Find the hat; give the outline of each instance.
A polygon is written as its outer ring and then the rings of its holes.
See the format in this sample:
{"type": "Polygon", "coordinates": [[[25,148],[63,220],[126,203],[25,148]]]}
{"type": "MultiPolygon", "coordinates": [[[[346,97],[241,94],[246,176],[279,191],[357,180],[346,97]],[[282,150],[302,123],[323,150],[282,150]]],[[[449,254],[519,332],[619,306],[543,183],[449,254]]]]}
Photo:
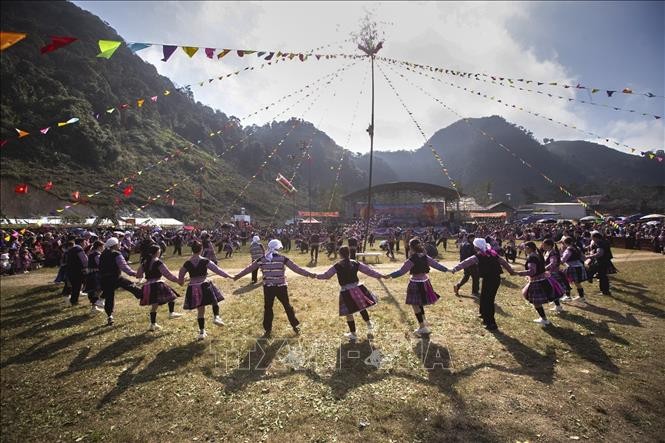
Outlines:
{"type": "Polygon", "coordinates": [[[105,248],[109,249],[119,244],[119,240],[115,237],[112,237],[105,241],[105,248]]]}
{"type": "Polygon", "coordinates": [[[486,240],[482,238],[475,238],[473,242],[474,247],[478,248],[481,252],[485,252],[488,248],[486,240]]]}

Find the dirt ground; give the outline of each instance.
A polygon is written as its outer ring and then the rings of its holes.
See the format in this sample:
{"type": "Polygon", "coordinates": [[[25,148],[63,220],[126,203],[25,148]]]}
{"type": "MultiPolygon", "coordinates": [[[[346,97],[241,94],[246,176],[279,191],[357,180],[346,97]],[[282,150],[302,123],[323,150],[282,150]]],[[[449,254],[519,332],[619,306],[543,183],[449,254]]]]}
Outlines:
{"type": "MultiPolygon", "coordinates": [[[[567,305],[564,314],[547,313],[554,324],[543,329],[531,322],[538,314],[520,295],[523,278],[506,276],[497,297],[497,320],[501,332],[489,333],[479,326],[477,301],[470,295],[470,281],[462,289],[460,298],[453,295],[452,286],[462,275],[433,271],[430,275],[441,300],[426,310],[434,334],[426,341],[411,335],[417,323],[411,309],[403,303],[407,277],[383,281],[365,278],[365,283],[381,300],[370,312],[378,327],[374,340],[366,340],[364,322],[357,316],[359,341],[351,344],[342,337],[348,326],[338,315],[337,280],[317,281],[290,275],[289,293],[304,330],[300,336],[293,335],[280,304],[275,304],[274,338],[261,340],[263,307],[262,286],[249,284],[249,276],[237,281],[213,278],[226,297],[221,306],[226,326],[216,327],[207,311],[208,340],[197,343],[195,313],[170,321],[163,306],[157,317],[164,330],[148,333],[148,311],[125,291],[118,291],[114,327],[106,327],[105,314],[91,314],[88,306],[68,307],[59,294],[61,287],[52,283],[54,268],[0,279],[0,357],[2,441],[139,441],[290,441],[464,442],[665,441],[665,365],[665,257],[645,252],[616,250],[618,274],[611,276],[612,296],[601,296],[596,284],[585,284],[590,303],[586,307],[567,305]]],[[[250,261],[246,249],[233,258],[220,261],[222,268],[235,273],[250,261]]],[[[300,264],[321,273],[332,263],[322,255],[317,266],[308,263],[306,254],[288,254],[300,264]]],[[[384,262],[376,267],[384,273],[398,268],[404,255],[396,262],[384,262]]],[[[176,273],[184,259],[169,256],[165,262],[176,273]]],[[[443,264],[455,264],[456,249],[443,255],[443,264]]]]}

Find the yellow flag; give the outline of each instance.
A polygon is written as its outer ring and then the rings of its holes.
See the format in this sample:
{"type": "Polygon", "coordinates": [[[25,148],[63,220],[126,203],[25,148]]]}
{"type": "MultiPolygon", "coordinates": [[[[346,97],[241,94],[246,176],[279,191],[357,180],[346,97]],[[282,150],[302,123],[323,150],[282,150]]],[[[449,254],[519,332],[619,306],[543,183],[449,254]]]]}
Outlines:
{"type": "Polygon", "coordinates": [[[139,107],[139,108],[143,106],[145,100],[144,99],[141,99],[137,100],[137,107],[139,107]]]}
{"type": "Polygon", "coordinates": [[[25,38],[28,35],[24,33],[4,32],[0,32],[0,51],[4,50],[10,47],[25,38]]]}
{"type": "Polygon", "coordinates": [[[199,49],[198,47],[182,47],[183,51],[191,58],[199,49]]]}
{"type": "Polygon", "coordinates": [[[165,90],[164,93],[165,97],[166,96],[170,94],[170,91],[169,90],[165,90]]]}
{"type": "Polygon", "coordinates": [[[122,41],[103,40],[99,40],[98,43],[100,49],[100,53],[96,55],[98,57],[110,59],[112,55],[113,55],[120,45],[122,41]]]}

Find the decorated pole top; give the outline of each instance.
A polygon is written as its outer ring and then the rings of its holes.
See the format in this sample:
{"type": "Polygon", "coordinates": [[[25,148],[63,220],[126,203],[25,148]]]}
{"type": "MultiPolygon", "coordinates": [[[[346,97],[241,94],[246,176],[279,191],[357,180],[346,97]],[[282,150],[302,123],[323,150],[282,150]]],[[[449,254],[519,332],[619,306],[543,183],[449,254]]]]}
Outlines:
{"type": "Polygon", "coordinates": [[[367,13],[361,21],[360,29],[358,33],[352,33],[351,36],[357,43],[357,47],[367,55],[373,58],[376,54],[383,46],[384,39],[380,36],[377,23],[372,17],[370,13],[367,13]]]}

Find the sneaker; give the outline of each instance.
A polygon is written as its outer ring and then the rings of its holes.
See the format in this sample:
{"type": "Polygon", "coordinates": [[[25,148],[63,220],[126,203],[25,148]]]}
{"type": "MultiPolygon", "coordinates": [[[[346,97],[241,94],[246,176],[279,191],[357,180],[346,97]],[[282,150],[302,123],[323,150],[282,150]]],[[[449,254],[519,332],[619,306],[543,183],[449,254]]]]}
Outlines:
{"type": "Polygon", "coordinates": [[[454,294],[457,296],[459,296],[459,286],[456,284],[453,286],[454,294]]]}
{"type": "Polygon", "coordinates": [[[215,316],[213,322],[215,325],[222,326],[225,324],[220,316],[215,316]]]}
{"type": "Polygon", "coordinates": [[[569,295],[564,295],[558,300],[561,302],[569,302],[573,300],[569,295]]]}
{"type": "Polygon", "coordinates": [[[416,336],[428,335],[431,334],[431,331],[428,326],[423,326],[413,331],[416,336]]]}
{"type": "Polygon", "coordinates": [[[271,331],[265,331],[261,338],[267,339],[270,338],[272,334],[271,331]]]}
{"type": "Polygon", "coordinates": [[[572,299],[574,300],[571,300],[580,304],[586,304],[587,302],[585,297],[582,297],[578,296],[572,299]]]}
{"type": "Polygon", "coordinates": [[[347,332],[343,335],[351,342],[353,342],[357,340],[357,336],[356,333],[352,332],[347,332]]]}
{"type": "Polygon", "coordinates": [[[104,300],[100,299],[99,299],[95,302],[95,306],[101,308],[103,311],[105,304],[104,300]]]}
{"type": "Polygon", "coordinates": [[[197,337],[197,340],[200,341],[204,340],[207,336],[207,334],[205,330],[201,330],[197,337]]]}
{"type": "Polygon", "coordinates": [[[549,320],[545,319],[539,317],[539,318],[533,320],[533,322],[539,324],[537,325],[543,326],[543,327],[551,324],[551,322],[549,320]]]}
{"type": "Polygon", "coordinates": [[[374,338],[375,326],[373,321],[371,320],[367,322],[367,338],[371,340],[372,339],[374,338]]]}
{"type": "Polygon", "coordinates": [[[149,331],[157,331],[162,329],[163,328],[159,325],[155,323],[151,323],[150,328],[149,326],[149,331]]]}
{"type": "Polygon", "coordinates": [[[562,306],[556,306],[556,305],[551,308],[550,307],[550,311],[552,311],[558,314],[564,312],[564,310],[562,306]]]}
{"type": "Polygon", "coordinates": [[[301,331],[301,326],[299,325],[293,327],[293,330],[296,335],[300,335],[301,331]]]}
{"type": "Polygon", "coordinates": [[[112,326],[114,323],[114,321],[113,316],[109,316],[107,319],[107,324],[108,326],[112,326]]]}
{"type": "Polygon", "coordinates": [[[90,313],[95,314],[99,313],[99,312],[103,311],[103,309],[99,307],[95,304],[92,304],[91,308],[90,313]]]}
{"type": "Polygon", "coordinates": [[[170,312],[168,318],[171,319],[179,318],[183,316],[183,314],[178,312],[170,312]]]}

